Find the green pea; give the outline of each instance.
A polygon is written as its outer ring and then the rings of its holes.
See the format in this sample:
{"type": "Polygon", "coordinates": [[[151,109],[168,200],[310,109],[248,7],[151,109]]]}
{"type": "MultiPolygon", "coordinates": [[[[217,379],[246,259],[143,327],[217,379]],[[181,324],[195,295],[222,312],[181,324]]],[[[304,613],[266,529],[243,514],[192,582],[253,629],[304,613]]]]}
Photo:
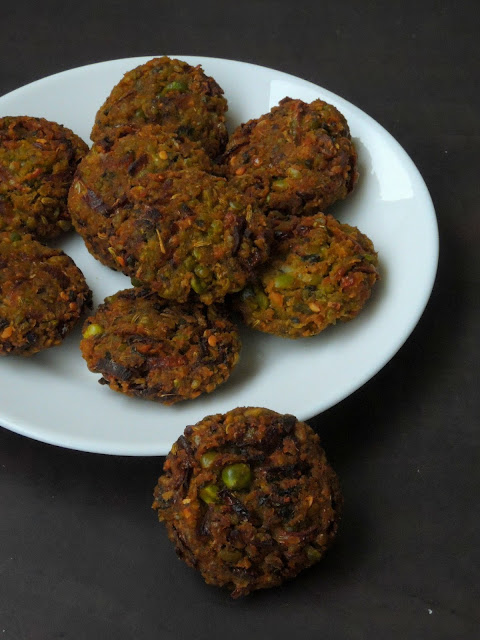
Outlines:
{"type": "Polygon", "coordinates": [[[198,294],[199,294],[203,293],[206,289],[207,287],[204,281],[195,276],[194,276],[191,281],[191,286],[194,291],[198,294]]]}
{"type": "Polygon", "coordinates": [[[223,223],[219,220],[214,220],[211,222],[210,229],[212,230],[213,234],[217,234],[223,231],[223,223]]]}
{"type": "Polygon", "coordinates": [[[275,278],[274,284],[277,289],[287,288],[291,286],[293,284],[294,278],[292,275],[283,273],[285,274],[281,274],[275,278]]]}
{"type": "Polygon", "coordinates": [[[10,235],[10,241],[12,242],[16,242],[22,239],[20,234],[16,232],[12,232],[10,235]]]}
{"type": "Polygon", "coordinates": [[[309,561],[313,563],[317,562],[321,559],[322,555],[320,551],[314,547],[310,545],[306,547],[306,554],[309,561]]]}
{"type": "Polygon", "coordinates": [[[135,287],[141,287],[143,286],[143,282],[137,278],[135,277],[131,277],[131,284],[135,287]]]}
{"type": "Polygon", "coordinates": [[[220,559],[228,563],[234,564],[238,562],[242,557],[242,552],[238,550],[234,549],[233,550],[227,549],[221,549],[218,554],[220,559]]]}
{"type": "Polygon", "coordinates": [[[207,504],[215,503],[218,502],[218,496],[219,490],[218,486],[214,485],[207,485],[199,491],[199,497],[207,504]]]}
{"type": "Polygon", "coordinates": [[[286,172],[287,173],[289,177],[296,179],[300,178],[301,176],[301,172],[298,170],[292,167],[289,167],[286,172]]]}
{"type": "Polygon", "coordinates": [[[184,265],[187,271],[193,271],[196,265],[196,262],[193,256],[188,256],[185,260],[184,265]]]}
{"type": "Polygon", "coordinates": [[[84,338],[88,338],[101,335],[104,333],[104,329],[101,325],[97,324],[90,324],[85,330],[82,334],[84,338]]]}
{"type": "Polygon", "coordinates": [[[195,274],[200,278],[206,280],[210,278],[211,276],[211,272],[209,268],[205,266],[201,265],[197,265],[194,270],[195,274]]]}
{"type": "Polygon", "coordinates": [[[247,488],[250,484],[252,474],[249,466],[244,463],[237,463],[224,467],[221,475],[223,483],[230,489],[238,490],[247,488]]]}
{"type": "Polygon", "coordinates": [[[200,247],[195,247],[192,252],[193,255],[196,260],[201,260],[202,256],[202,252],[203,253],[200,247]]]}
{"type": "Polygon", "coordinates": [[[288,184],[286,180],[280,179],[278,180],[274,180],[272,183],[272,188],[276,190],[285,190],[288,188],[288,184]]]}
{"type": "Polygon", "coordinates": [[[259,308],[263,310],[267,309],[269,305],[269,300],[267,296],[263,291],[259,290],[257,290],[255,294],[255,299],[259,308]]]}
{"type": "Polygon", "coordinates": [[[207,452],[201,456],[200,463],[203,469],[207,469],[211,467],[214,462],[218,457],[219,453],[213,450],[212,450],[207,452]]]}
{"type": "Polygon", "coordinates": [[[172,81],[171,83],[167,84],[163,90],[163,93],[167,93],[165,92],[176,90],[174,91],[184,92],[188,90],[188,86],[185,82],[177,81],[172,81]]]}
{"type": "Polygon", "coordinates": [[[146,119],[144,111],[141,109],[137,109],[135,112],[135,117],[141,119],[146,119]]]}
{"type": "Polygon", "coordinates": [[[242,205],[239,203],[232,201],[230,201],[229,204],[230,208],[237,210],[238,210],[242,209],[242,205]]]}

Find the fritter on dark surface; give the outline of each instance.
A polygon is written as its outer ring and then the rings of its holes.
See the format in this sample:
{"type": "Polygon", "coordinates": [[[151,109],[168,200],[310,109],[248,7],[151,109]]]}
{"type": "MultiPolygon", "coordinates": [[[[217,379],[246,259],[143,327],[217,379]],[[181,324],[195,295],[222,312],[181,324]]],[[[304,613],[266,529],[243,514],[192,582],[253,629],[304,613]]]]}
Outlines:
{"type": "Polygon", "coordinates": [[[123,219],[124,212],[129,209],[129,190],[139,184],[150,193],[154,194],[166,171],[195,167],[207,171],[211,170],[212,163],[199,144],[187,140],[183,141],[173,134],[165,132],[159,125],[146,125],[134,133],[128,133],[128,128],[124,129],[123,135],[110,144],[95,144],[79,165],[69,194],[68,205],[74,226],[83,238],[90,253],[104,264],[116,270],[123,270],[110,246],[108,240],[119,221],[123,219]]]}
{"type": "Polygon", "coordinates": [[[28,234],[22,237],[15,232],[10,233],[2,232],[0,236],[0,355],[16,354],[30,356],[42,350],[59,344],[77,322],[87,306],[91,306],[91,293],[80,270],[63,251],[46,247],[33,239],[28,234]]]}
{"type": "Polygon", "coordinates": [[[67,195],[77,164],[88,150],[87,145],[69,129],[58,124],[44,119],[25,116],[0,118],[0,231],[12,231],[31,234],[40,239],[52,239],[71,228],[70,218],[67,209],[67,195]]]}
{"type": "Polygon", "coordinates": [[[84,324],[81,350],[90,370],[102,374],[101,383],[109,385],[111,389],[130,395],[159,401],[168,405],[213,391],[218,385],[226,381],[239,358],[240,342],[236,327],[228,318],[222,309],[214,305],[207,307],[201,303],[179,304],[166,301],[147,289],[136,288],[121,291],[109,297],[84,324]]]}
{"type": "Polygon", "coordinates": [[[308,425],[291,416],[260,408],[237,408],[227,413],[210,416],[193,426],[189,426],[173,446],[164,464],[164,472],[155,488],[153,508],[157,510],[159,519],[164,522],[178,554],[190,566],[198,569],[207,583],[228,588],[234,597],[246,595],[254,590],[276,586],[320,560],[336,536],[342,503],[338,480],[328,463],[318,437],[308,425]]]}
{"type": "Polygon", "coordinates": [[[311,336],[319,333],[329,325],[355,318],[371,295],[372,288],[378,278],[377,255],[370,239],[354,227],[340,223],[331,216],[320,213],[312,216],[291,216],[271,215],[270,220],[274,229],[275,238],[271,261],[259,269],[255,280],[234,298],[234,306],[241,314],[245,323],[252,328],[286,338],[297,338],[311,336]]]}
{"type": "Polygon", "coordinates": [[[210,157],[216,157],[224,150],[227,139],[227,133],[225,125],[225,115],[227,104],[222,90],[213,78],[206,76],[200,65],[193,67],[185,62],[165,57],[155,58],[126,73],[121,81],[115,86],[107,99],[98,112],[91,135],[92,140],[98,141],[103,138],[114,139],[117,130],[125,124],[129,124],[140,127],[147,123],[156,123],[161,125],[165,130],[178,136],[200,142],[210,157]]]}
{"type": "Polygon", "coordinates": [[[225,294],[241,290],[252,276],[254,269],[267,259],[271,234],[264,215],[250,204],[244,195],[223,179],[195,169],[166,173],[154,192],[140,185],[130,189],[128,204],[114,215],[115,228],[109,239],[109,250],[114,254],[124,273],[151,287],[163,297],[184,303],[189,296],[198,298],[206,304],[223,300],[225,294]]]}
{"type": "Polygon", "coordinates": [[[285,98],[267,114],[239,126],[230,138],[224,158],[226,174],[234,178],[240,188],[260,200],[268,209],[308,215],[325,209],[339,199],[344,199],[353,188],[357,178],[356,168],[356,153],[345,118],[335,107],[319,99],[309,104],[297,99],[285,98]]]}

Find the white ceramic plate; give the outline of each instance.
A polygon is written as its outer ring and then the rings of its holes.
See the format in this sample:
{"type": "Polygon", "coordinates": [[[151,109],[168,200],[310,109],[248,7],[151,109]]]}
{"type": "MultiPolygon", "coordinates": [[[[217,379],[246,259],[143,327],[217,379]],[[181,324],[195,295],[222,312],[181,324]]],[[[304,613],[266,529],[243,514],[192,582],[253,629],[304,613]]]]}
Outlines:
{"type": "MultiPolygon", "coordinates": [[[[229,128],[267,112],[285,96],[311,101],[319,97],[337,106],[347,119],[359,154],[360,181],[351,197],[335,206],[334,213],[340,220],[357,226],[372,239],[379,254],[382,279],[362,314],[350,323],[337,325],[310,339],[291,341],[244,329],[241,359],[229,380],[212,394],[171,407],[123,396],[97,384],[98,377],[89,372],[79,352],[80,326],[63,345],[26,359],[11,357],[0,360],[0,425],[38,440],[85,451],[129,455],[161,455],[167,453],[186,425],[195,423],[207,415],[243,406],[264,406],[305,420],[332,406],[356,390],[384,366],[409,336],[424,310],[434,282],[438,257],[438,233],[434,209],[424,181],[408,155],[378,123],[353,105],[321,87],[280,72],[242,62],[177,55],[191,64],[199,64],[222,85],[229,103],[229,128]]],[[[0,98],[0,115],[26,115],[43,117],[64,124],[88,141],[96,111],[124,73],[151,58],[143,57],[99,63],[66,71],[32,83],[0,98]]],[[[94,293],[94,304],[100,303],[104,297],[130,285],[129,279],[102,266],[88,254],[80,237],[73,234],[59,244],[79,265],[94,293]]]]}

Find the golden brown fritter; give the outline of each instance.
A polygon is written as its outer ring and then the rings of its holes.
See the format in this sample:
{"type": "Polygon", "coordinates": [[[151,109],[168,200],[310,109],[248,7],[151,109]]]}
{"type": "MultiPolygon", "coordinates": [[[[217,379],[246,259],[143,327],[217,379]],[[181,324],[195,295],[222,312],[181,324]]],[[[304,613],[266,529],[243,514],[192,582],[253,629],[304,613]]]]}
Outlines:
{"type": "Polygon", "coordinates": [[[233,299],[234,306],[241,314],[245,323],[252,328],[286,338],[297,338],[315,335],[336,322],[350,320],[358,314],[371,295],[372,288],[378,278],[377,255],[370,239],[354,227],[340,223],[331,216],[319,213],[312,216],[292,216],[270,215],[270,221],[274,229],[275,237],[271,260],[258,271],[255,280],[233,299]]]}
{"type": "Polygon", "coordinates": [[[58,124],[44,119],[25,116],[0,118],[0,231],[13,231],[21,233],[28,233],[39,239],[52,239],[71,228],[70,218],[67,210],[67,195],[77,164],[88,150],[87,145],[69,129],[58,124]]]}
{"type": "Polygon", "coordinates": [[[247,595],[253,590],[277,586],[320,560],[336,535],[342,504],[338,479],[327,461],[318,437],[308,425],[291,416],[260,408],[237,408],[225,414],[209,416],[193,426],[189,426],[171,449],[154,492],[154,508],[163,522],[179,556],[190,566],[198,569],[208,584],[226,587],[236,597],[247,595]]]}
{"type": "Polygon", "coordinates": [[[21,237],[15,232],[10,233],[2,232],[0,236],[0,355],[16,354],[30,356],[44,349],[60,344],[64,337],[75,325],[87,307],[91,305],[91,293],[80,270],[63,251],[46,247],[27,235],[21,237]]]}
{"type": "Polygon", "coordinates": [[[68,204],[74,227],[83,238],[90,253],[104,264],[116,270],[123,270],[110,246],[109,239],[125,210],[130,210],[129,193],[131,188],[140,184],[153,195],[167,171],[195,167],[207,171],[212,170],[212,163],[198,143],[180,139],[173,134],[166,132],[158,125],[146,125],[134,133],[128,128],[124,128],[123,133],[111,143],[95,144],[79,165],[69,195],[68,204]]]}
{"type": "Polygon", "coordinates": [[[90,370],[102,374],[101,383],[109,385],[111,389],[133,396],[159,401],[167,405],[208,393],[227,380],[239,357],[240,341],[236,327],[228,318],[222,309],[213,305],[207,307],[200,303],[179,304],[166,301],[147,289],[136,288],[121,291],[107,299],[84,324],[81,352],[90,370]]]}
{"type": "Polygon", "coordinates": [[[180,302],[196,297],[206,304],[223,300],[225,294],[241,290],[252,276],[254,269],[267,259],[271,234],[264,215],[258,210],[236,189],[225,180],[196,169],[188,169],[177,172],[167,172],[154,192],[140,185],[129,189],[129,204],[115,215],[115,227],[109,239],[109,245],[124,273],[149,286],[163,297],[180,302]]]}
{"type": "Polygon", "coordinates": [[[225,115],[227,104],[222,90],[213,78],[206,76],[200,65],[192,67],[188,63],[165,57],[155,58],[126,73],[123,78],[112,90],[109,96],[97,113],[91,136],[92,140],[96,142],[106,138],[112,140],[116,135],[116,130],[127,124],[140,127],[148,123],[160,124],[166,131],[191,140],[200,142],[209,156],[215,157],[223,152],[227,139],[225,123],[225,115]]]}
{"type": "Polygon", "coordinates": [[[309,104],[297,99],[285,98],[267,114],[239,126],[230,138],[223,161],[226,174],[233,178],[239,188],[259,200],[267,209],[284,211],[288,213],[309,215],[325,209],[339,199],[344,199],[353,188],[357,178],[356,167],[356,153],[345,118],[335,107],[321,100],[316,100],[309,104]]]}

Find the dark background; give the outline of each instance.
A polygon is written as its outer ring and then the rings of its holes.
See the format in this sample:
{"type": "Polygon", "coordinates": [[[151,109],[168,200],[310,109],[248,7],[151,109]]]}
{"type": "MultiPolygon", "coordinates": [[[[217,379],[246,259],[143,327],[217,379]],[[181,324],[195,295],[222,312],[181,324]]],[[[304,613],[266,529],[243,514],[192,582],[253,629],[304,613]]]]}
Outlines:
{"type": "Polygon", "coordinates": [[[478,639],[480,618],[479,461],[479,221],[479,10],[475,2],[330,2],[293,0],[191,1],[137,0],[133,2],[86,0],[82,3],[17,1],[1,5],[0,95],[46,75],[88,63],[130,56],[171,53],[229,58],[256,63],[294,74],[336,92],[370,114],[398,139],[417,165],[430,190],[437,211],[441,242],[439,272],[430,303],[413,334],[393,360],[372,380],[348,399],[312,420],[343,483],[346,507],[338,542],[321,564],[284,586],[234,602],[222,591],[208,586],[178,559],[150,507],[152,490],[163,459],[110,457],[62,450],[0,430],[0,640],[176,638],[220,639],[270,638],[383,639],[478,639]]]}

